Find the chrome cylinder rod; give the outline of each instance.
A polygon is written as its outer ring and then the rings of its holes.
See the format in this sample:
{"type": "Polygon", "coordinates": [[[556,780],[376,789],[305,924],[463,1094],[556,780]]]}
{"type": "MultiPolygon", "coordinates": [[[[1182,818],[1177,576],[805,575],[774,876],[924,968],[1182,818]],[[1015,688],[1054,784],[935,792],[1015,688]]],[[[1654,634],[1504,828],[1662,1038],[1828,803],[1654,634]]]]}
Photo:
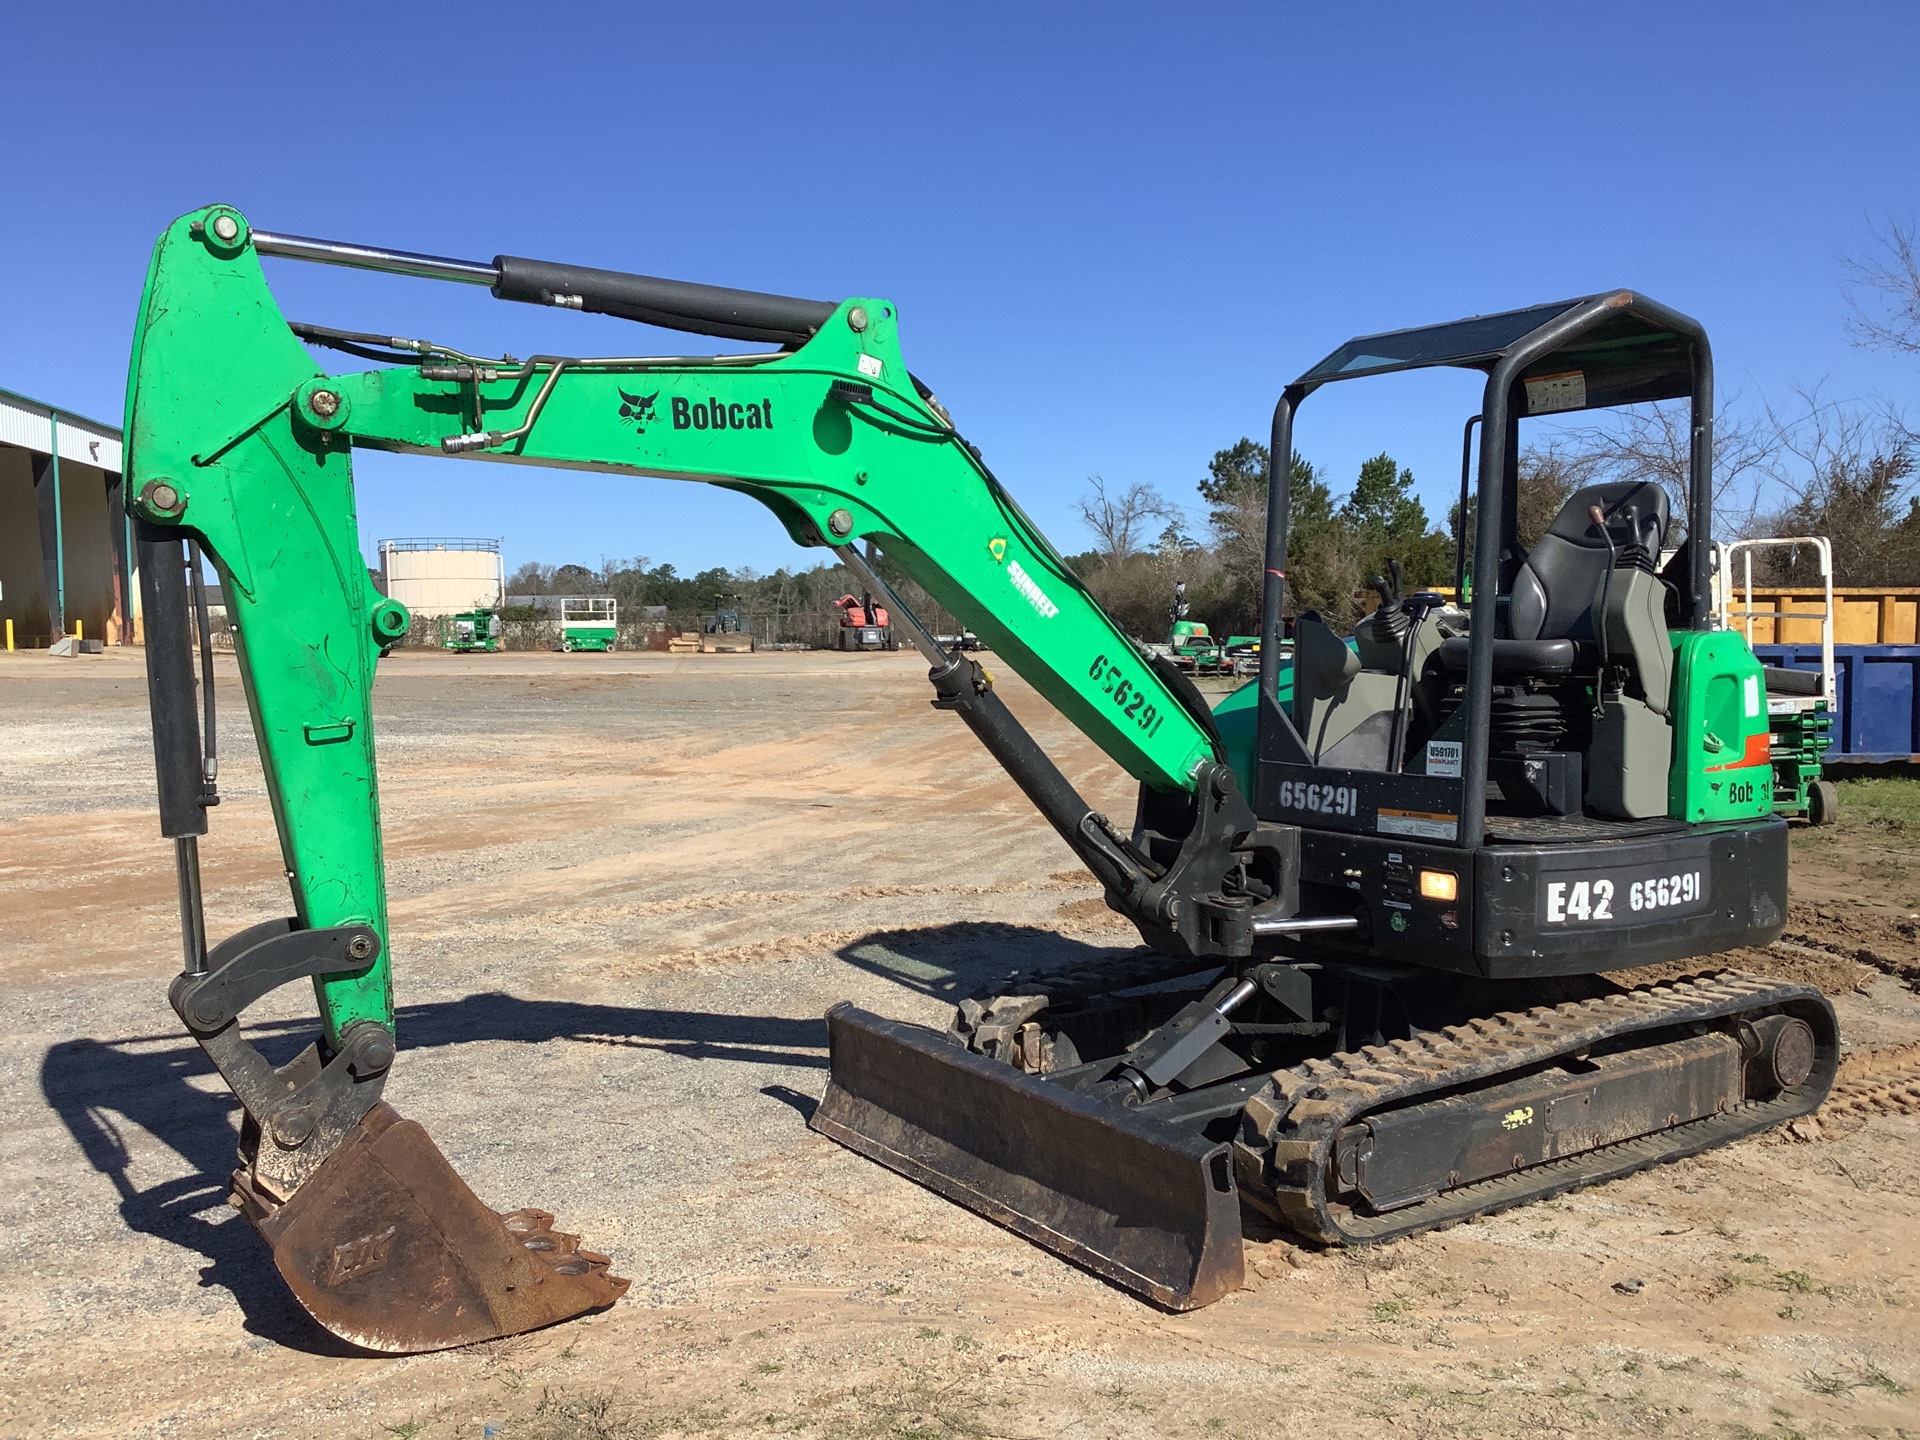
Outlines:
{"type": "Polygon", "coordinates": [[[253,246],[259,254],[437,280],[491,286],[499,280],[499,271],[493,264],[381,248],[331,240],[270,233],[256,230],[252,236],[253,246]]]}
{"type": "Polygon", "coordinates": [[[183,973],[190,975],[205,974],[207,967],[207,947],[197,837],[189,835],[175,839],[178,895],[183,943],[183,973]]]}
{"type": "Polygon", "coordinates": [[[1270,936],[1357,929],[1360,924],[1359,917],[1351,915],[1339,916],[1300,916],[1285,918],[1256,918],[1252,924],[1255,936],[1270,936]]]}

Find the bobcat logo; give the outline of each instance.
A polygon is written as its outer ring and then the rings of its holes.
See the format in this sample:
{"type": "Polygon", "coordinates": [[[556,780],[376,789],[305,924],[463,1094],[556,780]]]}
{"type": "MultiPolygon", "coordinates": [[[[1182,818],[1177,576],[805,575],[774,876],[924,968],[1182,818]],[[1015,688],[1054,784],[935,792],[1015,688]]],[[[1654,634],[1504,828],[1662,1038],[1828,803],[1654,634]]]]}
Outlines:
{"type": "Polygon", "coordinates": [[[643,396],[638,396],[616,389],[623,403],[619,407],[619,416],[634,426],[637,434],[644,434],[648,425],[654,423],[658,418],[655,407],[659,391],[643,396]]]}

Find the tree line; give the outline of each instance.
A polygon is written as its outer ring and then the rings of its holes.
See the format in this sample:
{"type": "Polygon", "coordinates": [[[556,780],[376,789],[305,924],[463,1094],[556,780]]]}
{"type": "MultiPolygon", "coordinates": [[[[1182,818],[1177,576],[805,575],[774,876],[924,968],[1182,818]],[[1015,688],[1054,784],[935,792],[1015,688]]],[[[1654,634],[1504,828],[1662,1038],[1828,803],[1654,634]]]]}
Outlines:
{"type": "MultiPolygon", "coordinates": [[[[1830,398],[1819,386],[1795,390],[1784,405],[1729,400],[1714,419],[1713,464],[1717,540],[1820,535],[1832,541],[1835,586],[1920,585],[1920,440],[1897,401],[1830,398]]],[[[1264,581],[1267,503],[1273,458],[1267,446],[1244,437],[1214,455],[1194,484],[1206,517],[1202,536],[1187,534],[1184,509],[1148,482],[1119,487],[1092,475],[1075,508],[1096,546],[1069,559],[1097,597],[1132,634],[1153,640],[1166,637],[1175,583],[1184,583],[1189,615],[1220,635],[1256,633],[1264,581]]],[[[1290,614],[1313,609],[1344,631],[1364,613],[1369,581],[1398,559],[1409,588],[1452,586],[1459,546],[1472,553],[1474,516],[1454,503],[1443,517],[1431,517],[1415,491],[1413,474],[1385,452],[1365,461],[1343,491],[1322,468],[1297,452],[1288,457],[1289,529],[1286,560],[1290,614]]],[[[1604,413],[1590,423],[1561,423],[1518,457],[1518,538],[1524,547],[1535,543],[1570,496],[1587,485],[1622,480],[1653,481],[1675,501],[1670,547],[1683,535],[1691,442],[1688,401],[1675,401],[1604,413]]],[[[1920,244],[1913,227],[1890,224],[1877,233],[1878,253],[1847,265],[1850,339],[1864,347],[1920,356],[1920,244]]],[[[1755,577],[1774,584],[1819,584],[1816,557],[1804,548],[1759,552],[1755,577]]]]}
{"type": "MultiPolygon", "coordinates": [[[[507,577],[508,599],[568,595],[612,595],[618,603],[623,628],[634,631],[657,624],[674,631],[701,630],[735,620],[763,644],[829,645],[840,620],[832,602],[843,595],[862,593],[862,581],[840,562],[762,573],[751,567],[712,567],[684,576],[670,563],[653,564],[647,556],[603,560],[600,565],[524,563],[507,577]]],[[[922,623],[940,634],[958,630],[955,621],[926,591],[892,566],[881,553],[871,563],[922,623]]],[[[530,620],[538,613],[535,605],[509,605],[503,615],[510,620],[530,620]]]]}

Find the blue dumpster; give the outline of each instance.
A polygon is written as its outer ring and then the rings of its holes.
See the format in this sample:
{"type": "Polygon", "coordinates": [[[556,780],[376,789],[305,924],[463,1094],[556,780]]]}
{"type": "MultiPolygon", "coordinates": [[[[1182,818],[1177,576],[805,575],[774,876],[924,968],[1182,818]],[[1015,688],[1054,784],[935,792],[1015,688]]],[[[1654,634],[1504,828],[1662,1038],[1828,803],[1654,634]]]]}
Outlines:
{"type": "MultiPolygon", "coordinates": [[[[1825,758],[1827,764],[1920,763],[1920,645],[1834,646],[1837,693],[1832,731],[1833,743],[1825,758]]],[[[1767,645],[1754,646],[1756,655],[1767,665],[1818,671],[1822,659],[1819,645],[1767,645]]]]}

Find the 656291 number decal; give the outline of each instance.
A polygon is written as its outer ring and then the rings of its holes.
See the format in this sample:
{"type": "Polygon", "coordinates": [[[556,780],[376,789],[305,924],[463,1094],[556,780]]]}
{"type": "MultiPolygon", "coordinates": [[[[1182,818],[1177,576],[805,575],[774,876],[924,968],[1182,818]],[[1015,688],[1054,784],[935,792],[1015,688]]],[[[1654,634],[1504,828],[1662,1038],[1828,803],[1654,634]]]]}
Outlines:
{"type": "Polygon", "coordinates": [[[1149,736],[1156,734],[1166,718],[1147,698],[1146,693],[1124,678],[1120,665],[1109,663],[1108,658],[1103,654],[1096,657],[1089,669],[1090,679],[1100,683],[1102,690],[1122,714],[1149,736]]]}
{"type": "Polygon", "coordinates": [[[1280,786],[1278,799],[1281,806],[1290,809],[1301,809],[1320,814],[1354,817],[1358,812],[1357,790],[1351,786],[1312,783],[1299,781],[1285,781],[1280,786]]]}

